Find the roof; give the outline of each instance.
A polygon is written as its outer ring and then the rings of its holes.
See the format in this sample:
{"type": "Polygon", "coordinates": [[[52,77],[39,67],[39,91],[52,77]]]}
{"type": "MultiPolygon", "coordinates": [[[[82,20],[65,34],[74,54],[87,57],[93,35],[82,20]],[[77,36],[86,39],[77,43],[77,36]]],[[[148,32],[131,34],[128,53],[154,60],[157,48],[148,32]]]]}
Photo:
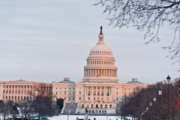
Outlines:
{"type": "Polygon", "coordinates": [[[73,83],[75,82],[71,81],[69,77],[65,77],[64,80],[59,82],[60,83],[73,83]]]}
{"type": "Polygon", "coordinates": [[[130,84],[144,84],[142,82],[138,81],[130,81],[126,83],[130,84]]]}
{"type": "Polygon", "coordinates": [[[131,84],[144,84],[141,82],[137,80],[139,79],[136,78],[132,78],[132,80],[126,83],[131,84]]]}
{"type": "Polygon", "coordinates": [[[64,80],[59,82],[60,83],[74,83],[74,82],[69,80],[67,81],[68,80],[64,80]]]}

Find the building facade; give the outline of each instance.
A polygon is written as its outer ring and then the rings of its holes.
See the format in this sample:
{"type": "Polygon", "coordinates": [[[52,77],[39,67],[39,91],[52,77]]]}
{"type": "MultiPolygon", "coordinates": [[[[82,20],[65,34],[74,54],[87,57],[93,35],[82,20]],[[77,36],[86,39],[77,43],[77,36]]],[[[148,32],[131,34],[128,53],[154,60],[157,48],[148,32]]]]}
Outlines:
{"type": "Polygon", "coordinates": [[[52,93],[53,101],[57,101],[59,99],[64,99],[64,103],[68,103],[75,102],[75,82],[70,81],[70,78],[66,77],[66,78],[63,79],[65,80],[58,82],[52,82],[52,93]]]}
{"type": "Polygon", "coordinates": [[[115,64],[115,60],[113,56],[112,51],[105,43],[104,40],[104,36],[102,32],[102,28],[101,26],[99,36],[97,44],[92,48],[87,59],[87,64],[84,68],[84,74],[83,81],[79,83],[76,83],[75,99],[78,104],[77,113],[85,113],[85,111],[89,113],[90,114],[111,114],[115,113],[117,103],[119,103],[124,97],[129,96],[141,89],[147,87],[147,85],[139,82],[135,79],[128,83],[118,83],[117,70],[117,68],[115,64]]]}
{"type": "Polygon", "coordinates": [[[27,100],[34,100],[36,96],[40,95],[49,96],[51,95],[51,85],[48,83],[33,82],[20,80],[18,81],[8,81],[0,82],[0,100],[5,101],[3,102],[11,101],[15,103],[19,103],[23,102],[27,100]]]}
{"type": "Polygon", "coordinates": [[[72,109],[77,113],[83,113],[87,112],[90,114],[114,114],[116,111],[117,104],[122,101],[126,97],[131,95],[143,88],[149,87],[147,86],[149,85],[141,83],[134,77],[131,82],[125,83],[119,83],[117,73],[118,69],[115,63],[115,58],[113,57],[112,50],[105,44],[104,40],[104,36],[102,30],[101,26],[97,44],[92,48],[87,59],[87,63],[84,68],[84,74],[82,82],[75,83],[68,78],[66,78],[62,81],[58,82],[52,82],[51,84],[47,83],[34,82],[22,81],[16,81],[0,82],[0,100],[6,101],[12,101],[16,103],[23,102],[26,100],[32,100],[38,95],[43,95],[52,96],[52,99],[55,103],[59,99],[64,99],[65,106],[63,110],[69,113],[68,109],[72,109]]]}

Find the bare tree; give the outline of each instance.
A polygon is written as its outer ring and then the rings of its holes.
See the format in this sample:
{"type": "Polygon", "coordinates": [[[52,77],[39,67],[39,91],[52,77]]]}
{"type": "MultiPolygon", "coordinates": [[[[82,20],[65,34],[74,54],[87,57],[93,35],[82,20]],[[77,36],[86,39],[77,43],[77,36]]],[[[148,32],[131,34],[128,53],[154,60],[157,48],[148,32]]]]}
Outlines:
{"type": "Polygon", "coordinates": [[[30,119],[31,116],[34,112],[33,105],[33,101],[29,100],[26,100],[26,101],[20,104],[19,107],[21,111],[21,113],[24,117],[25,120],[28,119],[30,119]]]}
{"type": "Polygon", "coordinates": [[[50,96],[42,96],[40,95],[36,97],[32,104],[32,105],[34,112],[39,114],[39,118],[42,116],[51,116],[55,114],[56,114],[56,109],[53,108],[53,104],[52,100],[50,96]]]}
{"type": "Polygon", "coordinates": [[[180,57],[180,0],[98,0],[98,2],[94,5],[98,5],[103,7],[104,11],[104,13],[108,14],[110,22],[110,23],[116,27],[122,28],[123,27],[135,27],[136,29],[145,31],[144,37],[147,43],[154,41],[159,41],[160,39],[159,34],[162,30],[164,25],[172,27],[170,31],[173,31],[174,35],[170,42],[169,40],[169,45],[164,48],[168,49],[171,54],[170,55],[172,59],[175,58],[179,59],[180,57]]]}
{"type": "Polygon", "coordinates": [[[13,103],[11,107],[12,107],[11,115],[12,114],[13,115],[13,119],[16,119],[17,115],[18,114],[19,114],[17,106],[18,105],[13,103]]]}
{"type": "MultiPolygon", "coordinates": [[[[0,101],[0,108],[3,108],[4,104],[4,103],[1,99],[0,101]]],[[[0,113],[4,112],[3,111],[3,109],[0,109],[0,113]]]]}
{"type": "Polygon", "coordinates": [[[6,120],[7,116],[11,114],[11,113],[14,114],[13,106],[13,102],[9,101],[6,103],[5,103],[1,101],[0,106],[1,108],[1,112],[3,116],[4,120],[6,120]]]}
{"type": "Polygon", "coordinates": [[[122,116],[133,115],[131,116],[136,116],[137,118],[141,118],[147,120],[166,120],[169,118],[171,118],[171,120],[179,120],[180,118],[179,114],[180,106],[177,105],[179,98],[178,87],[173,85],[168,86],[167,84],[155,84],[157,85],[153,85],[146,89],[142,89],[139,93],[137,93],[133,96],[129,97],[126,103],[122,105],[120,111],[119,111],[122,116]],[[158,94],[158,90],[162,90],[162,94],[160,97],[158,94]],[[156,101],[153,101],[153,98],[156,98],[156,101]],[[149,105],[151,102],[152,106],[150,107],[149,105]],[[150,109],[146,110],[147,106],[150,109]]]}
{"type": "Polygon", "coordinates": [[[58,111],[60,114],[64,105],[64,99],[60,98],[61,99],[57,99],[56,104],[58,108],[58,111]]]}

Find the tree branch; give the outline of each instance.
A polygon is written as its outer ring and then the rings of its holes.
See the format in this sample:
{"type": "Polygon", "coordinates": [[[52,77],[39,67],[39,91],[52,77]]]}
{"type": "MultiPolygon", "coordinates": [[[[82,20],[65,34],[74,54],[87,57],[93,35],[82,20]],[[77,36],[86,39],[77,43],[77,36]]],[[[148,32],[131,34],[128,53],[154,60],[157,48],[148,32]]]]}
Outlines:
{"type": "Polygon", "coordinates": [[[166,6],[156,6],[149,9],[147,10],[151,10],[162,9],[172,8],[173,6],[178,5],[180,4],[180,1],[176,2],[171,2],[171,4],[166,6]]]}

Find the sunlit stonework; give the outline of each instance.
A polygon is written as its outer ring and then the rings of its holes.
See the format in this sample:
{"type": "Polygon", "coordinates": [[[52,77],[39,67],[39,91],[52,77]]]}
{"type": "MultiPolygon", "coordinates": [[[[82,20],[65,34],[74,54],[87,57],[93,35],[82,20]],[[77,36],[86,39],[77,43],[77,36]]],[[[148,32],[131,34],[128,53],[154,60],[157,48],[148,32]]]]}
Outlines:
{"type": "Polygon", "coordinates": [[[127,83],[118,83],[117,72],[117,68],[115,64],[115,60],[112,54],[112,50],[105,44],[104,40],[104,36],[102,30],[102,26],[100,29],[100,33],[98,37],[98,41],[96,45],[92,48],[89,55],[87,59],[87,64],[84,68],[84,74],[83,81],[79,83],[76,83],[75,102],[79,104],[77,108],[76,113],[85,113],[85,111],[89,113],[90,114],[112,114],[116,113],[116,108],[118,103],[122,101],[126,96],[128,96],[142,88],[146,87],[148,86],[137,81],[137,79],[133,79],[131,82],[127,83]]]}
{"type": "Polygon", "coordinates": [[[97,43],[91,50],[87,60],[87,64],[84,68],[84,75],[83,82],[89,82],[106,83],[117,83],[117,67],[115,65],[115,60],[112,54],[112,50],[104,43],[104,36],[102,32],[102,26],[101,29],[99,36],[99,39],[97,43]]]}

